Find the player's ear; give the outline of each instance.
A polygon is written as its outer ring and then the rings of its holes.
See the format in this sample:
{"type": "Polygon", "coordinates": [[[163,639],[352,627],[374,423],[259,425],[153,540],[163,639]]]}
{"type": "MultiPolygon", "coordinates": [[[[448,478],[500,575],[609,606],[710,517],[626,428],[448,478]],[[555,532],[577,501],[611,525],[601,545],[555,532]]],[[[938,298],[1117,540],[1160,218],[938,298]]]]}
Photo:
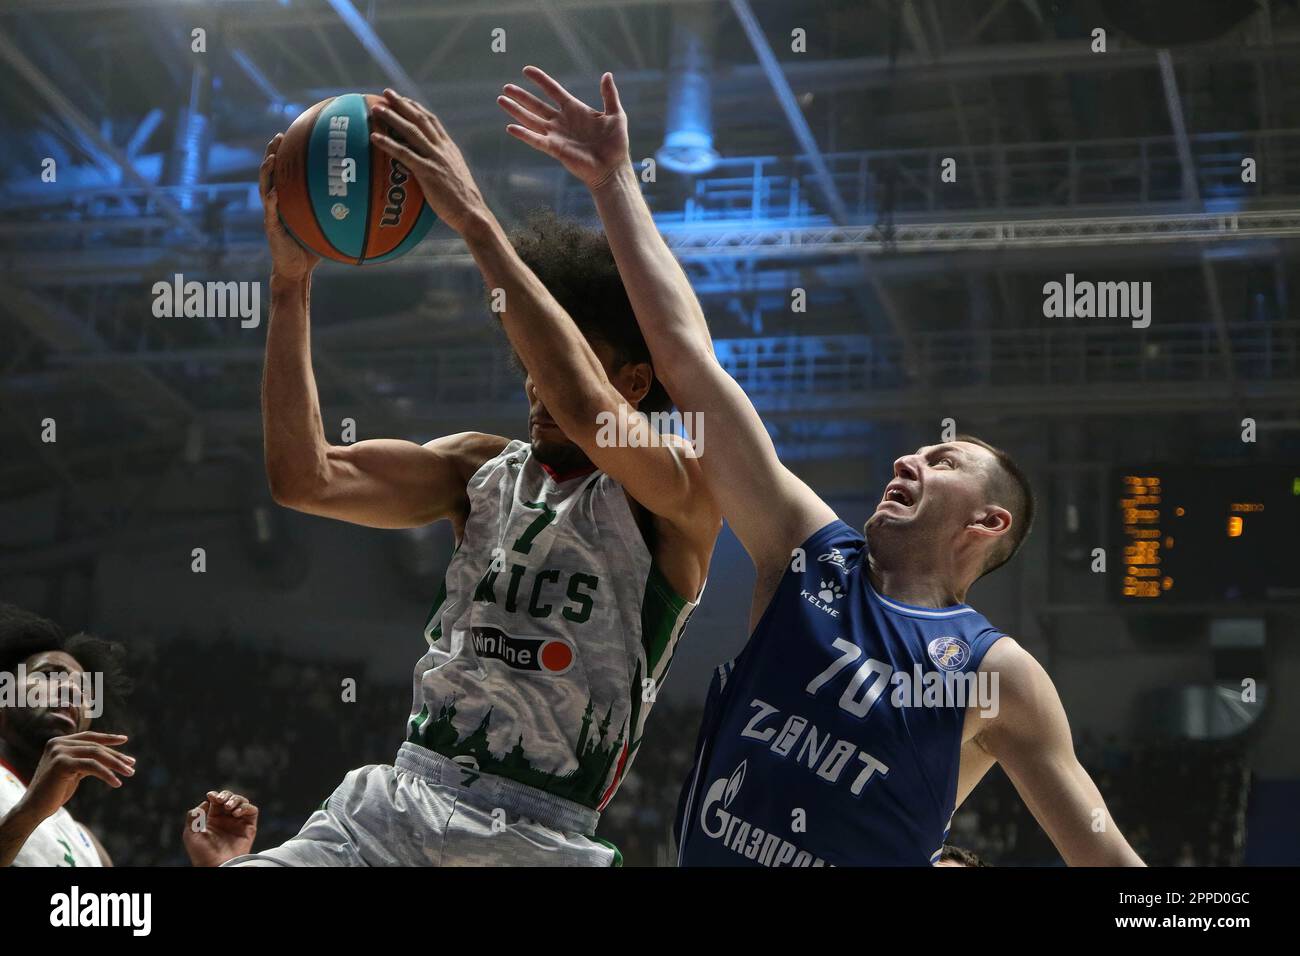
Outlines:
{"type": "Polygon", "coordinates": [[[647,395],[653,383],[654,377],[652,367],[649,362],[626,362],[619,371],[619,378],[618,387],[621,394],[627,399],[630,404],[639,404],[647,395]]]}
{"type": "Polygon", "coordinates": [[[989,505],[977,511],[972,520],[968,525],[968,529],[982,535],[993,536],[1001,536],[1010,530],[1012,523],[1012,515],[1007,509],[996,505],[989,505]]]}

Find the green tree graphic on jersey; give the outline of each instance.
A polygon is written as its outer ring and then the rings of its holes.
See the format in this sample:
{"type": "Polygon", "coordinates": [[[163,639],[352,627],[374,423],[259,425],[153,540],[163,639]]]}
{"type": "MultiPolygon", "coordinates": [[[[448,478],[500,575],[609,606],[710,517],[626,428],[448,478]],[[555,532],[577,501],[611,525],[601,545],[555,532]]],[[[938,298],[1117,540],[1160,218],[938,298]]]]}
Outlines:
{"type": "Polygon", "coordinates": [[[621,728],[616,739],[608,741],[612,712],[612,704],[592,734],[594,703],[589,697],[575,748],[576,767],[568,772],[548,771],[533,766],[527,756],[523,734],[519,735],[513,747],[500,757],[489,750],[488,733],[493,710],[489,708],[477,726],[462,739],[454,725],[456,706],[453,698],[440,706],[437,716],[431,719],[428,704],[422,706],[420,713],[410,719],[409,741],[454,759],[461,756],[473,756],[480,772],[499,776],[593,807],[599,804],[610,771],[623,749],[624,733],[621,728]]]}

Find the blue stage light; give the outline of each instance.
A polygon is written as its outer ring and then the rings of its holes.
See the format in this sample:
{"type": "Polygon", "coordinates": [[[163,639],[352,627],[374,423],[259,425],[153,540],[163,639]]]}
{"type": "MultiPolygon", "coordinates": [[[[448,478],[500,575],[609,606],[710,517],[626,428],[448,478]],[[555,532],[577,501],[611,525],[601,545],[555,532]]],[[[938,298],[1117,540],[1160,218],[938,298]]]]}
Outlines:
{"type": "Polygon", "coordinates": [[[655,155],[659,164],[672,171],[691,174],[707,172],[717,164],[719,156],[713,145],[711,99],[711,85],[713,20],[710,10],[676,9],[673,14],[672,51],[670,61],[665,140],[655,155]]]}

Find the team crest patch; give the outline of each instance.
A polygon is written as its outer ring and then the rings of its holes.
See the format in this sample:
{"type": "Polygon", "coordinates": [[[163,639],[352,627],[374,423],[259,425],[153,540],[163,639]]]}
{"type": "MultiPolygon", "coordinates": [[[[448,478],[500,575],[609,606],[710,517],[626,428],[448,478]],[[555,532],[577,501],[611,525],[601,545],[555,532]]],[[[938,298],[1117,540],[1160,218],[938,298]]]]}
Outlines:
{"type": "Polygon", "coordinates": [[[970,646],[957,637],[946,636],[937,638],[930,642],[927,649],[931,659],[941,669],[947,671],[956,671],[961,669],[970,658],[970,646]]]}

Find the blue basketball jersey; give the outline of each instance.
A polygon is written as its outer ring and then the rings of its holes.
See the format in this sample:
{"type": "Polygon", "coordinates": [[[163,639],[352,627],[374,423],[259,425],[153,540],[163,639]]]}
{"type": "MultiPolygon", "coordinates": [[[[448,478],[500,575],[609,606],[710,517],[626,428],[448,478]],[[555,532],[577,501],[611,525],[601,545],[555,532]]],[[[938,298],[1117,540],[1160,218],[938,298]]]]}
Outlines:
{"type": "Polygon", "coordinates": [[[965,706],[987,706],[996,689],[992,674],[979,678],[978,666],[988,648],[1003,635],[969,605],[930,609],[901,604],[877,594],[869,580],[866,542],[860,533],[838,519],[810,536],[786,573],[741,655],[716,671],[708,696],[693,767],[679,799],[676,824],[680,865],[772,866],[929,865],[937,859],[954,811],[965,706]]]}

